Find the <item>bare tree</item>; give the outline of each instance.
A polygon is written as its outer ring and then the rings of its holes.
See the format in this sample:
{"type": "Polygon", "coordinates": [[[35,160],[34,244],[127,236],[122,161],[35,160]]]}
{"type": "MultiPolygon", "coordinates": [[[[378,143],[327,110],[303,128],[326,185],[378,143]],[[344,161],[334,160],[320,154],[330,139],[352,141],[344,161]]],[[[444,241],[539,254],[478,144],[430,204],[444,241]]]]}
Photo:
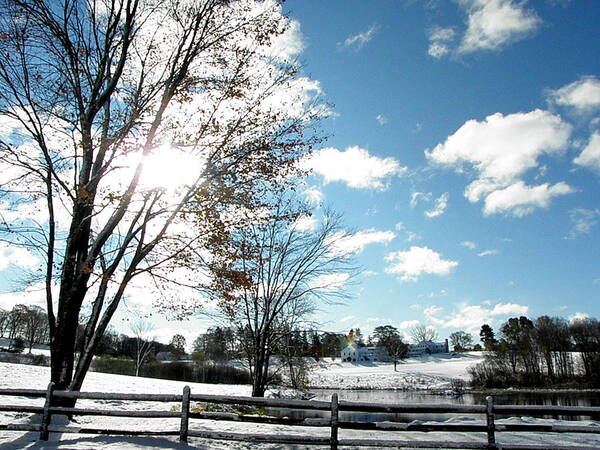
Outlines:
{"type": "Polygon", "coordinates": [[[473,338],[471,334],[464,331],[458,331],[450,334],[450,340],[453,350],[459,352],[464,350],[469,349],[473,342],[473,338]]]}
{"type": "Polygon", "coordinates": [[[139,376],[141,368],[153,350],[153,342],[156,338],[152,334],[154,330],[154,326],[150,321],[139,319],[132,322],[129,327],[135,339],[136,346],[135,347],[135,377],[139,376]]]}
{"type": "Polygon", "coordinates": [[[436,331],[431,327],[423,325],[417,325],[408,330],[411,336],[415,343],[430,341],[434,341],[438,339],[438,335],[436,331]]]}
{"type": "Polygon", "coordinates": [[[10,312],[6,310],[2,309],[0,309],[0,337],[4,337],[6,334],[8,330],[9,326],[9,318],[10,312]]]}
{"type": "Polygon", "coordinates": [[[24,310],[23,322],[24,320],[23,329],[25,339],[29,342],[29,353],[31,353],[34,343],[45,343],[48,335],[48,323],[47,316],[44,310],[38,306],[32,305],[24,310]]]}
{"type": "Polygon", "coordinates": [[[232,235],[230,252],[222,257],[213,269],[214,279],[213,291],[225,316],[238,328],[243,350],[249,366],[253,385],[252,396],[263,396],[270,381],[270,359],[275,349],[293,329],[307,329],[304,325],[309,314],[315,310],[319,300],[330,301],[343,298],[344,292],[342,286],[354,273],[348,251],[338,244],[344,235],[340,227],[340,218],[327,213],[318,229],[311,231],[301,230],[296,220],[297,216],[287,202],[281,202],[268,219],[249,226],[232,235]]]}
{"type": "Polygon", "coordinates": [[[316,140],[309,128],[326,110],[310,100],[318,90],[309,80],[297,76],[297,66],[272,43],[290,26],[277,2],[209,0],[169,0],[146,2],[139,0],[0,0],[0,119],[3,125],[0,134],[0,193],[5,195],[13,219],[1,221],[5,239],[42,257],[51,346],[51,379],[58,389],[79,390],[90,365],[94,352],[132,280],[139,276],[154,277],[161,286],[176,279],[174,257],[180,265],[190,254],[199,255],[207,242],[216,242],[227,224],[227,213],[235,206],[251,211],[262,206],[256,185],[281,184],[297,169],[296,161],[316,140]],[[82,308],[87,312],[81,356],[75,362],[75,341],[82,308]],[[163,164],[152,174],[152,157],[184,161],[170,169],[163,164]],[[188,177],[181,176],[184,168],[193,169],[188,177]],[[194,234],[184,223],[194,221],[194,234]]]}
{"type": "Polygon", "coordinates": [[[25,330],[26,318],[28,311],[26,305],[18,304],[20,305],[15,305],[9,313],[8,316],[7,330],[8,332],[7,336],[9,341],[9,348],[13,347],[16,339],[21,337],[21,336],[25,330]]]}

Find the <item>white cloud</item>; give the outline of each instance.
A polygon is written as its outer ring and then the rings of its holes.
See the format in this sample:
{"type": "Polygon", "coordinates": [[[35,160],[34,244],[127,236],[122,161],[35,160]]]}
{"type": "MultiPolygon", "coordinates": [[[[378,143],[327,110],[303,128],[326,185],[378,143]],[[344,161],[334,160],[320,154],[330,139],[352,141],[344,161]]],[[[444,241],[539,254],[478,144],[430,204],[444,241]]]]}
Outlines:
{"type": "Polygon", "coordinates": [[[384,259],[392,264],[385,269],[387,273],[400,275],[400,279],[404,281],[416,281],[422,275],[426,274],[445,275],[449,274],[452,269],[458,265],[458,262],[449,260],[442,259],[440,254],[426,247],[421,247],[413,246],[407,251],[392,252],[384,259]]]}
{"type": "Polygon", "coordinates": [[[573,322],[585,320],[591,318],[591,317],[589,314],[581,312],[576,312],[575,314],[569,317],[569,322],[573,323],[573,322]]]}
{"type": "Polygon", "coordinates": [[[366,277],[369,277],[378,275],[379,274],[375,271],[369,270],[364,270],[366,271],[362,271],[361,274],[362,275],[366,277]]]}
{"type": "Polygon", "coordinates": [[[498,303],[493,308],[490,313],[491,316],[508,315],[526,315],[528,312],[528,307],[526,306],[513,303],[498,303]]]}
{"type": "Polygon", "coordinates": [[[428,321],[439,327],[461,329],[470,332],[475,332],[479,330],[482,324],[486,323],[493,325],[504,320],[510,316],[517,316],[526,315],[529,309],[527,306],[514,303],[496,303],[493,307],[488,304],[484,305],[463,305],[451,314],[444,318],[438,316],[436,312],[425,316],[428,321]]]}
{"type": "Polygon", "coordinates": [[[351,315],[347,316],[346,316],[340,319],[340,322],[347,322],[355,319],[355,316],[351,315]]]}
{"type": "Polygon", "coordinates": [[[352,146],[343,151],[333,148],[325,148],[316,152],[303,162],[306,167],[323,176],[325,183],[339,181],[344,182],[350,187],[360,189],[373,189],[386,190],[389,177],[401,175],[407,171],[407,167],[402,167],[396,159],[391,157],[381,158],[370,155],[368,151],[356,146],[352,146]]]}
{"type": "Polygon", "coordinates": [[[574,239],[581,234],[589,233],[592,228],[596,225],[600,216],[600,209],[573,208],[569,213],[570,220],[574,226],[566,237],[566,239],[574,239]]]}
{"type": "Polygon", "coordinates": [[[23,268],[34,268],[39,262],[38,258],[32,254],[27,249],[20,247],[10,246],[5,242],[0,242],[0,271],[5,269],[10,265],[12,265],[23,268]]]}
{"type": "Polygon", "coordinates": [[[406,239],[405,237],[406,242],[411,242],[422,239],[421,238],[421,236],[417,233],[410,231],[406,231],[406,239]]]}
{"type": "Polygon", "coordinates": [[[428,54],[434,58],[439,59],[443,57],[449,53],[449,44],[453,39],[455,35],[455,30],[451,27],[444,28],[437,26],[430,31],[429,36],[429,41],[428,54]]]}
{"type": "Polygon", "coordinates": [[[402,321],[399,323],[398,324],[398,328],[402,330],[407,330],[416,326],[419,325],[420,322],[417,320],[405,320],[407,321],[402,321]]]}
{"type": "Polygon", "coordinates": [[[378,317],[369,317],[368,319],[367,317],[367,322],[382,322],[386,320],[378,317]]]}
{"type": "Polygon", "coordinates": [[[515,2],[511,0],[459,0],[468,15],[468,26],[459,48],[460,53],[469,53],[481,50],[498,50],[511,43],[524,38],[537,29],[541,22],[533,10],[524,9],[524,2],[515,2]]]}
{"type": "Polygon", "coordinates": [[[535,186],[527,186],[523,181],[519,181],[501,190],[497,190],[489,194],[485,199],[484,214],[489,215],[497,213],[505,213],[520,217],[531,213],[537,208],[547,208],[552,198],[558,196],[573,193],[575,190],[562,181],[551,186],[547,183],[535,186]]]}
{"type": "Polygon", "coordinates": [[[426,316],[432,316],[436,315],[444,309],[438,306],[434,305],[423,310],[423,314],[426,316]]]}
{"type": "Polygon", "coordinates": [[[417,205],[419,201],[423,200],[424,201],[430,201],[432,196],[432,193],[417,192],[413,192],[411,195],[410,203],[410,207],[413,208],[417,205]]]}
{"type": "Polygon", "coordinates": [[[333,273],[321,275],[313,279],[310,283],[311,288],[319,289],[325,291],[336,291],[342,288],[350,278],[350,274],[346,273],[333,273]]]}
{"type": "Polygon", "coordinates": [[[373,25],[368,30],[359,33],[355,35],[350,36],[345,39],[343,43],[343,47],[353,47],[358,50],[362,48],[366,43],[370,41],[378,30],[378,25],[373,25]]]}
{"type": "Polygon", "coordinates": [[[576,164],[590,168],[600,172],[600,132],[597,131],[592,134],[588,143],[579,155],[572,161],[576,164]]]}
{"type": "Polygon", "coordinates": [[[433,150],[425,152],[427,158],[434,163],[454,167],[459,171],[466,164],[473,168],[478,177],[465,188],[465,196],[472,204],[485,198],[484,214],[507,212],[519,216],[531,212],[535,207],[546,206],[552,197],[572,192],[571,188],[564,183],[558,183],[554,185],[526,186],[519,178],[528,171],[539,166],[538,158],[544,155],[550,155],[561,152],[566,148],[571,131],[571,126],[561,120],[561,118],[546,111],[535,110],[528,113],[517,113],[504,116],[500,113],[490,115],[483,121],[469,120],[443,143],[437,145],[433,150]]]}
{"type": "Polygon", "coordinates": [[[282,59],[287,59],[297,55],[303,51],[304,47],[304,40],[300,28],[300,23],[295,20],[290,20],[288,27],[284,33],[275,37],[272,42],[271,47],[273,54],[282,59]]]}
{"type": "Polygon", "coordinates": [[[376,117],[377,122],[381,125],[385,125],[389,122],[387,118],[383,115],[382,114],[378,114],[376,117]]]}
{"type": "Polygon", "coordinates": [[[306,198],[311,204],[316,205],[317,205],[323,202],[324,196],[323,192],[318,188],[314,186],[312,186],[304,191],[303,193],[306,198]]]}
{"type": "Polygon", "coordinates": [[[445,193],[438,197],[435,201],[435,206],[431,210],[425,211],[424,215],[429,218],[433,218],[441,215],[445,212],[448,203],[449,193],[445,193]]]}
{"type": "MultiPolygon", "coordinates": [[[[0,293],[0,309],[11,310],[16,305],[21,304],[38,306],[46,310],[47,306],[46,298],[45,283],[41,282],[27,287],[23,291],[13,292],[6,292],[0,293]]],[[[57,308],[56,299],[58,298],[59,288],[56,282],[53,282],[51,288],[54,300],[55,300],[54,307],[57,308]]]]}
{"type": "Polygon", "coordinates": [[[316,229],[317,220],[313,215],[307,216],[306,215],[300,217],[296,220],[294,225],[294,229],[301,232],[304,231],[310,231],[316,229]]]}
{"type": "Polygon", "coordinates": [[[474,242],[470,241],[463,241],[458,244],[461,246],[473,250],[476,248],[476,244],[474,242]]]}
{"type": "Polygon", "coordinates": [[[373,229],[366,229],[352,234],[338,233],[331,238],[330,246],[335,253],[345,254],[360,253],[368,244],[381,243],[386,244],[392,241],[397,235],[391,231],[380,231],[373,229]]]}
{"type": "Polygon", "coordinates": [[[489,250],[485,250],[479,253],[478,254],[479,257],[482,257],[494,255],[498,254],[500,252],[496,249],[493,249],[489,250]]]}
{"type": "Polygon", "coordinates": [[[578,80],[551,92],[551,97],[556,103],[560,105],[573,107],[577,112],[585,112],[594,110],[600,106],[600,80],[594,76],[583,76],[578,80]]]}

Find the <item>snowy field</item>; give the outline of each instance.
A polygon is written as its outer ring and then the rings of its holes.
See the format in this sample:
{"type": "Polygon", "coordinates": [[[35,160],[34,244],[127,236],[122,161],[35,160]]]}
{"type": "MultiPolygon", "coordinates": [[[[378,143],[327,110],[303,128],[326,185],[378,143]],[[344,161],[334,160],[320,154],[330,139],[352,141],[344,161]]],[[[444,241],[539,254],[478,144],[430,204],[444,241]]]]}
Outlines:
{"type": "Polygon", "coordinates": [[[333,361],[328,358],[320,361],[311,376],[311,387],[339,389],[444,389],[449,387],[452,379],[460,378],[464,380],[468,379],[468,367],[482,361],[484,357],[480,351],[461,355],[438,354],[409,358],[397,364],[397,369],[395,373],[393,363],[356,363],[333,361]]]}
{"type": "MultiPolygon", "coordinates": [[[[51,434],[48,443],[36,442],[38,433],[0,431],[0,449],[34,448],[39,449],[53,448],[86,449],[102,448],[117,449],[170,448],[231,449],[245,449],[310,448],[305,446],[289,446],[202,440],[191,438],[189,445],[178,444],[177,437],[113,437],[76,434],[51,434]]],[[[407,384],[410,377],[429,381],[419,382],[420,386],[440,387],[446,379],[461,377],[469,363],[463,358],[432,359],[409,361],[400,366],[397,373],[393,373],[393,365],[365,366],[324,362],[315,376],[323,380],[363,378],[375,386],[383,387],[395,377],[405,377],[407,384]],[[385,381],[377,382],[378,377],[385,381]]],[[[181,393],[185,384],[190,385],[192,393],[231,395],[249,395],[251,387],[239,385],[216,385],[182,382],[96,373],[91,372],[86,379],[82,390],[127,393],[181,393]]],[[[329,428],[294,427],[202,420],[191,420],[190,427],[194,430],[208,430],[235,432],[328,436],[329,428]]],[[[504,433],[497,435],[498,442],[525,445],[544,445],[585,446],[589,448],[600,448],[600,434],[578,434],[504,433]]],[[[0,388],[42,388],[47,385],[50,370],[45,367],[0,363],[0,388]]],[[[87,416],[77,418],[70,426],[86,426],[114,428],[118,429],[177,430],[179,426],[179,419],[135,419],[87,416]]],[[[427,433],[407,432],[401,433],[340,430],[340,438],[369,438],[413,440],[473,441],[484,442],[484,433],[451,433],[437,432],[427,433]]],[[[178,406],[174,403],[80,400],[77,407],[137,410],[169,410],[178,406]]],[[[40,417],[22,413],[0,413],[0,423],[39,423],[40,417]]],[[[2,404],[43,405],[43,399],[34,399],[1,397],[2,404]]],[[[557,423],[558,421],[520,417],[496,421],[500,423],[557,423]]],[[[470,417],[456,416],[446,422],[453,423],[483,423],[483,417],[470,417]]],[[[600,433],[600,422],[586,421],[577,424],[597,427],[600,433]]],[[[65,425],[64,420],[57,416],[55,423],[65,425]]],[[[345,387],[352,386],[350,381],[345,387]]]]}

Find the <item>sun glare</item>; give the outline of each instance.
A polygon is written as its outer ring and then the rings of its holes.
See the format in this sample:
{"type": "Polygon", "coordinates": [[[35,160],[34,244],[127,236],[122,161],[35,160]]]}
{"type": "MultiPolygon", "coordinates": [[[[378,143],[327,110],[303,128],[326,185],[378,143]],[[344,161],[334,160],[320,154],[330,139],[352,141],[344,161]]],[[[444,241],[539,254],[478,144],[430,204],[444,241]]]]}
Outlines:
{"type": "Polygon", "coordinates": [[[144,158],[144,167],[141,182],[141,186],[148,188],[162,187],[168,191],[173,191],[182,186],[189,185],[195,181],[203,167],[203,162],[199,156],[186,153],[176,148],[168,146],[160,146],[150,155],[144,158]]]}

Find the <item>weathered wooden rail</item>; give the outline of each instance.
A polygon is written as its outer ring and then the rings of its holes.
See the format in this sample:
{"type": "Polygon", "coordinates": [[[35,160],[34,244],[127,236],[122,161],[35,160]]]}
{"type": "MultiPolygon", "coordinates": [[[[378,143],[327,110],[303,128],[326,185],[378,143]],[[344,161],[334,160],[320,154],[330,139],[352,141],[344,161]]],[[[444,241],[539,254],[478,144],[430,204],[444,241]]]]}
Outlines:
{"type": "Polygon", "coordinates": [[[393,404],[338,401],[337,393],[332,395],[331,401],[313,401],[193,394],[186,385],[181,395],[161,394],[132,394],[56,391],[51,383],[46,390],[18,389],[0,389],[0,396],[45,398],[44,406],[29,406],[0,404],[0,411],[41,414],[43,419],[40,425],[20,424],[0,424],[0,430],[40,432],[40,440],[47,440],[50,432],[111,435],[135,435],[158,436],[179,435],[179,440],[186,443],[189,437],[224,440],[327,446],[333,449],[343,446],[476,449],[581,449],[598,447],[500,444],[495,440],[498,433],[513,432],[591,433],[600,434],[600,427],[558,424],[495,424],[496,416],[513,414],[535,416],[546,415],[581,416],[600,415],[600,407],[526,406],[494,405],[492,397],[487,397],[487,405],[417,404],[393,404]],[[179,430],[133,430],[51,425],[52,415],[107,416],[138,418],[180,418],[179,430]],[[330,427],[329,436],[311,436],[306,434],[261,434],[224,432],[189,429],[190,419],[197,419],[283,425],[305,427],[330,427]],[[485,424],[411,423],[348,421],[340,420],[340,411],[382,413],[415,414],[448,413],[481,415],[485,417],[485,424]],[[316,410],[329,412],[329,418],[309,418],[299,419],[217,412],[190,412],[191,401],[246,405],[294,410],[316,410]],[[339,429],[406,432],[466,432],[479,434],[480,440],[454,442],[414,439],[339,439],[339,429]],[[105,400],[172,402],[181,403],[181,411],[153,410],[131,410],[70,408],[53,406],[58,398],[105,400]]]}

